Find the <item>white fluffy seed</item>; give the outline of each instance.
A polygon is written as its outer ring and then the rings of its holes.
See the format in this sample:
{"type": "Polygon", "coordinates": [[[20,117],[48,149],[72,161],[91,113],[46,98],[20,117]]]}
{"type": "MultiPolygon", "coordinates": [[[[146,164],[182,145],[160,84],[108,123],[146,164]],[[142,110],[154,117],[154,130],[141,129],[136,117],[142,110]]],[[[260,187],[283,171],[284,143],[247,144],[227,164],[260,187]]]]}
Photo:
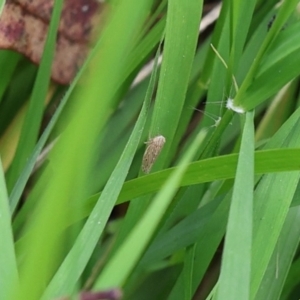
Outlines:
{"type": "Polygon", "coordinates": [[[232,110],[237,113],[242,114],[246,113],[245,112],[244,108],[240,107],[234,105],[234,100],[230,98],[228,100],[227,99],[226,108],[232,110]]]}
{"type": "Polygon", "coordinates": [[[162,149],[166,141],[165,137],[161,135],[160,135],[153,138],[146,142],[147,146],[143,158],[142,167],[142,171],[147,174],[151,171],[151,169],[162,149]]]}

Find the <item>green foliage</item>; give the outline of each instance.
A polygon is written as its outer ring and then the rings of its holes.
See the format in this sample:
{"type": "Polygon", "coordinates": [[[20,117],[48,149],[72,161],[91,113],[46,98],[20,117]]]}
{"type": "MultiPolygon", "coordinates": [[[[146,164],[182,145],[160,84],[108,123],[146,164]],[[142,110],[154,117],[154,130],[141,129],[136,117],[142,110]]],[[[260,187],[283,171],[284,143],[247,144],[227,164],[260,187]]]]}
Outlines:
{"type": "Polygon", "coordinates": [[[49,84],[51,65],[62,1],[56,1],[43,57],[34,82],[35,68],[18,54],[5,50],[0,51],[0,141],[2,165],[0,169],[0,283],[0,299],[57,299],[65,296],[77,298],[83,290],[115,292],[117,288],[123,291],[124,299],[249,299],[254,300],[277,299],[299,299],[299,272],[300,138],[299,77],[300,20],[296,0],[274,1],[236,1],[224,0],[220,14],[213,29],[208,30],[205,40],[198,34],[204,2],[200,0],[183,1],[179,0],[157,1],[120,0],[109,2],[105,25],[83,67],[58,101],[59,87],[48,107],[44,106],[49,84]],[[167,140],[149,174],[142,174],[141,167],[146,141],[160,134],[167,140]],[[141,81],[132,83],[140,70],[155,55],[152,71],[141,81]],[[44,162],[40,156],[47,143],[53,146],[44,162]],[[55,113],[48,114],[53,102],[56,106],[55,113]],[[26,97],[30,98],[28,106],[22,108],[26,97]]]}

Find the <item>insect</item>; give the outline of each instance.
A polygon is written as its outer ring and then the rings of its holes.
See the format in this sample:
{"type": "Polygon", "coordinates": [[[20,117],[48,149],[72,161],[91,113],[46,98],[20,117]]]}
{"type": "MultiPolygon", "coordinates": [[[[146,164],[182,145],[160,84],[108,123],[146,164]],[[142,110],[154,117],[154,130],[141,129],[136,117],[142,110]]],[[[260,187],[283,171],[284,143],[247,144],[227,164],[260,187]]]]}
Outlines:
{"type": "Polygon", "coordinates": [[[151,169],[162,149],[166,141],[165,137],[161,135],[159,135],[155,137],[146,142],[147,146],[143,157],[142,166],[142,171],[147,174],[151,171],[151,169]]]}

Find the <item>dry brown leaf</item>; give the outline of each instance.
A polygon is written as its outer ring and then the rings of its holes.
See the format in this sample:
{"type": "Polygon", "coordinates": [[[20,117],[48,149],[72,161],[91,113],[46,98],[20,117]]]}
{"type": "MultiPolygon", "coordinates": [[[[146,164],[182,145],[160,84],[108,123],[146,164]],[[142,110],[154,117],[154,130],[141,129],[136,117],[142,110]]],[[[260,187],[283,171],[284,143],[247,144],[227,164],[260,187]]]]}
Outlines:
{"type": "MultiPolygon", "coordinates": [[[[92,32],[99,17],[99,3],[95,0],[65,0],[57,41],[55,56],[52,67],[52,79],[60,83],[65,84],[69,83],[74,77],[85,59],[89,49],[88,44],[91,39],[92,32]]],[[[48,28],[48,23],[51,17],[53,1],[45,0],[18,0],[16,1],[7,1],[0,19],[0,48],[5,49],[13,49],[25,55],[36,64],[39,63],[42,55],[48,28]]]]}
{"type": "MultiPolygon", "coordinates": [[[[86,42],[90,40],[90,35],[94,27],[98,23],[99,17],[99,10],[100,2],[93,0],[64,0],[64,6],[62,12],[62,16],[59,28],[59,32],[63,34],[71,40],[76,41],[86,42]]],[[[51,14],[53,6],[54,0],[14,0],[18,3],[26,10],[31,14],[41,19],[46,23],[50,23],[51,14]]]]}

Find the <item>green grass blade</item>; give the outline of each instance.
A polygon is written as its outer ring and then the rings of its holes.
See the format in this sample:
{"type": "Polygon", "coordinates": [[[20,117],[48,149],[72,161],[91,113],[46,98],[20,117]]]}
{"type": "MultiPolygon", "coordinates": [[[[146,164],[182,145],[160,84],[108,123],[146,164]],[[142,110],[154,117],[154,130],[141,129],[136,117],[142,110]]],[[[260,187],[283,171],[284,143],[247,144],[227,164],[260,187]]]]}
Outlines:
{"type": "Polygon", "coordinates": [[[232,68],[234,74],[240,62],[240,60],[248,32],[249,28],[256,2],[255,0],[248,1],[246,2],[242,0],[238,0],[230,3],[231,5],[231,40],[230,63],[229,67],[232,68]]]}
{"type": "Polygon", "coordinates": [[[187,163],[192,159],[205,136],[205,132],[200,132],[191,147],[182,160],[178,167],[164,185],[161,191],[157,195],[142,218],[134,228],[125,241],[120,247],[116,253],[105,267],[103,271],[98,278],[94,286],[94,289],[104,289],[123,285],[141,256],[150,240],[153,234],[165,211],[176,192],[178,186],[187,167],[187,163]],[[124,256],[127,259],[124,261],[124,256]],[[123,267],[120,269],[120,264],[123,267]]]}
{"type": "MultiPolygon", "coordinates": [[[[180,118],[184,103],[193,61],[198,35],[198,30],[202,8],[202,0],[196,0],[185,2],[178,0],[173,0],[168,2],[168,6],[162,66],[161,67],[157,93],[154,107],[148,139],[162,134],[166,138],[166,142],[152,169],[153,170],[161,169],[171,158],[168,153],[172,146],[173,140],[180,118]],[[173,51],[175,47],[178,51],[173,51]]],[[[131,203],[129,208],[116,244],[118,246],[143,213],[147,206],[147,201],[139,201],[131,203]]]]}
{"type": "MultiPolygon", "coordinates": [[[[136,36],[144,23],[151,4],[151,0],[140,2],[129,0],[122,0],[110,12],[110,17],[107,21],[107,26],[102,32],[100,43],[96,54],[90,62],[90,69],[84,74],[85,82],[84,89],[78,90],[72,103],[72,112],[69,116],[68,125],[49,157],[51,162],[47,167],[39,179],[38,186],[44,185],[42,192],[36,200],[39,201],[23,235],[28,235],[28,242],[19,250],[27,255],[22,264],[21,289],[19,293],[28,299],[35,299],[40,297],[44,292],[45,287],[53,276],[55,271],[54,266],[62,260],[62,255],[67,248],[64,228],[70,215],[77,213],[74,206],[70,206],[70,201],[77,204],[88,192],[87,183],[91,165],[96,158],[94,148],[99,133],[112,112],[112,103],[116,92],[115,88],[123,80],[121,73],[128,59],[128,55],[132,49],[136,36]],[[39,270],[31,263],[39,256],[39,270]],[[127,25],[120,27],[120,22],[127,25]],[[30,285],[35,280],[35,286],[30,285]]],[[[73,261],[72,267],[71,274],[76,265],[73,261]]],[[[69,288],[74,290],[74,285],[69,288]]]]}
{"type": "Polygon", "coordinates": [[[141,261],[141,266],[150,266],[157,261],[161,260],[186,247],[190,246],[198,240],[201,235],[204,231],[213,216],[221,206],[221,202],[224,198],[217,198],[217,199],[198,209],[185,218],[166,232],[158,236],[154,239],[144,255],[141,261]]]}
{"type": "Polygon", "coordinates": [[[186,250],[184,261],[184,266],[183,271],[182,273],[184,278],[185,284],[184,283],[185,289],[185,295],[184,299],[187,300],[192,299],[193,294],[192,291],[193,287],[192,283],[193,279],[193,273],[195,266],[195,258],[196,244],[195,244],[190,247],[189,246],[186,250]]]}
{"type": "Polygon", "coordinates": [[[56,39],[63,2],[62,0],[59,0],[54,2],[53,12],[48,32],[40,65],[34,86],[27,113],[24,122],[15,156],[8,175],[8,190],[10,192],[25,165],[27,160],[35,146],[39,131],[44,109],[44,104],[46,97],[50,80],[52,63],[54,56],[56,43],[56,39]]]}
{"type": "Polygon", "coordinates": [[[18,204],[27,182],[34,167],[37,159],[41,151],[44,147],[46,142],[47,141],[63,110],[76,86],[79,80],[86,69],[88,64],[90,60],[93,56],[95,51],[90,54],[90,55],[72,82],[70,86],[65,94],[62,99],[54,114],[48,124],[38,141],[25,165],[14,186],[9,196],[10,205],[11,213],[13,214],[18,204]]]}
{"type": "Polygon", "coordinates": [[[141,136],[146,119],[146,113],[149,103],[144,105],[134,130],[116,167],[104,189],[77,240],[72,249],[51,282],[46,292],[47,298],[54,297],[65,294],[69,294],[72,292],[79,277],[83,271],[101,235],[112,210],[127,174],[141,136]],[[76,263],[76,269],[69,275],[69,271],[74,263],[76,263]]]}
{"type": "Polygon", "coordinates": [[[3,95],[9,83],[12,78],[12,75],[16,67],[16,66],[20,59],[20,55],[16,53],[9,51],[5,51],[1,50],[0,57],[0,69],[2,74],[6,75],[1,78],[0,87],[0,104],[3,98],[3,95]]]}
{"type": "Polygon", "coordinates": [[[228,221],[223,255],[217,295],[217,299],[250,299],[250,293],[251,256],[252,236],[252,211],[254,180],[254,112],[247,113],[241,143],[233,192],[228,221]]]}
{"type": "Polygon", "coordinates": [[[2,10],[3,10],[5,4],[5,0],[0,0],[0,16],[2,14],[2,10]]]}
{"type": "MultiPolygon", "coordinates": [[[[229,154],[231,155],[226,155],[190,163],[181,183],[181,186],[187,186],[201,183],[234,178],[237,164],[238,154],[229,154]]],[[[299,170],[300,160],[300,149],[274,149],[272,150],[263,150],[255,152],[255,174],[261,174],[299,170]]],[[[119,204],[127,201],[159,190],[175,168],[171,168],[165,170],[125,182],[117,202],[119,204]]],[[[88,213],[94,205],[100,194],[96,194],[88,200],[88,204],[84,210],[81,217],[88,215],[88,213]]]]}
{"type": "MultiPolygon", "coordinates": [[[[196,236],[195,242],[196,240],[195,264],[194,271],[192,275],[192,293],[194,294],[197,289],[207,270],[213,257],[224,236],[227,222],[230,203],[231,198],[231,194],[223,198],[217,200],[221,200],[219,205],[215,211],[211,214],[203,228],[199,228],[195,233],[190,232],[187,227],[186,233],[188,236],[182,236],[184,242],[187,242],[189,237],[196,236]]],[[[168,299],[176,300],[180,300],[184,298],[185,282],[183,273],[181,273],[173,289],[172,290],[168,299]]],[[[170,250],[173,246],[175,251],[181,248],[180,247],[181,241],[174,241],[174,240],[179,232],[175,232],[177,225],[165,236],[169,237],[173,232],[173,239],[168,238],[172,245],[167,245],[168,240],[159,247],[157,253],[151,253],[158,255],[158,259],[166,251],[161,248],[165,245],[167,249],[165,250],[170,250]]],[[[189,222],[187,217],[180,225],[179,223],[177,229],[184,229],[183,225],[191,227],[195,224],[189,222]]],[[[201,218],[196,223],[201,223],[201,218]]],[[[200,216],[200,210],[199,212],[199,218],[200,216]]]]}
{"type": "Polygon", "coordinates": [[[0,226],[0,242],[1,246],[0,257],[0,271],[1,275],[0,286],[0,299],[11,299],[12,291],[17,288],[18,280],[18,272],[14,245],[12,229],[11,224],[11,218],[9,210],[7,190],[6,187],[5,179],[1,161],[0,162],[0,226]]]}
{"type": "Polygon", "coordinates": [[[292,264],[295,254],[297,250],[300,239],[300,228],[299,224],[300,210],[300,206],[290,208],[290,209],[283,227],[278,240],[267,269],[256,296],[255,299],[267,299],[265,300],[279,299],[280,294],[286,281],[289,285],[289,278],[287,278],[288,273],[292,264]]]}
{"type": "MultiPolygon", "coordinates": [[[[260,182],[255,192],[254,212],[253,247],[253,251],[252,255],[253,263],[251,286],[251,298],[253,299],[256,294],[270,260],[283,225],[285,220],[300,178],[299,172],[286,172],[288,173],[272,174],[265,175],[260,182]]],[[[298,132],[300,124],[299,120],[296,120],[292,129],[287,131],[284,125],[280,130],[285,135],[285,139],[281,142],[284,146],[291,147],[299,147],[300,143],[298,132]]]]}
{"type": "Polygon", "coordinates": [[[282,300],[290,300],[291,298],[291,294],[296,290],[297,292],[297,286],[299,285],[300,271],[300,257],[296,258],[292,265],[287,278],[285,284],[281,297],[282,300]]]}
{"type": "Polygon", "coordinates": [[[277,17],[274,22],[268,35],[264,41],[250,68],[246,77],[242,84],[242,85],[234,100],[234,105],[239,106],[248,109],[254,108],[249,99],[244,96],[246,91],[252,83],[254,78],[257,74],[261,61],[266,51],[270,46],[284,25],[288,18],[295,9],[297,4],[298,4],[298,0],[291,0],[289,1],[284,1],[281,6],[280,10],[277,17]]]}
{"type": "MultiPolygon", "coordinates": [[[[73,247],[59,269],[49,285],[46,292],[46,297],[61,295],[64,293],[68,294],[72,292],[76,283],[84,269],[102,233],[108,219],[114,206],[120,191],[128,173],[130,167],[142,134],[145,125],[150,103],[154,90],[156,80],[157,64],[157,60],[156,61],[156,66],[153,71],[149,86],[141,112],[131,136],[121,156],[117,165],[111,175],[103,191],[97,200],[97,204],[95,206],[81,232],[73,247]],[[76,261],[77,263],[76,267],[70,276],[69,272],[70,268],[76,261]]],[[[158,60],[158,55],[160,52],[158,50],[156,57],[158,60]]]]}
{"type": "Polygon", "coordinates": [[[149,137],[152,138],[158,135],[163,135],[166,139],[166,143],[161,153],[153,170],[162,168],[163,164],[171,159],[168,155],[171,149],[172,143],[180,118],[184,103],[196,47],[198,35],[198,28],[202,11],[202,0],[193,0],[188,2],[177,0],[168,1],[168,6],[165,41],[164,46],[163,59],[155,104],[152,119],[149,137]]]}
{"type": "MultiPolygon", "coordinates": [[[[235,154],[230,154],[191,163],[188,168],[187,172],[182,181],[182,186],[186,186],[194,184],[219,180],[234,178],[235,170],[236,169],[238,156],[235,154]]],[[[255,174],[262,174],[276,172],[299,170],[299,165],[297,165],[300,160],[297,156],[300,151],[299,149],[276,149],[272,150],[255,151],[255,174]]],[[[130,199],[134,198],[159,190],[165,180],[166,180],[173,170],[172,168],[145,176],[126,182],[119,199],[117,203],[122,203],[130,199]],[[144,189],[138,188],[142,185],[144,185],[144,189]]]]}
{"type": "MultiPolygon", "coordinates": [[[[45,144],[57,121],[76,86],[78,83],[78,81],[84,72],[89,62],[92,58],[96,51],[92,51],[92,52],[72,82],[66,93],[60,103],[54,114],[39,140],[26,164],[19,177],[10,194],[10,204],[12,213],[13,213],[18,203],[23,192],[25,186],[29,178],[32,171],[37,158],[45,144]]],[[[159,40],[160,34],[162,34],[162,29],[165,22],[160,21],[152,30],[150,36],[146,36],[145,40],[131,53],[131,57],[128,64],[125,74],[127,77],[139,63],[140,64],[145,54],[142,50],[146,51],[147,53],[156,45],[159,40]],[[139,60],[135,59],[139,56],[139,60]]],[[[133,108],[128,104],[128,111],[133,108]]],[[[116,134],[114,138],[119,138],[116,134]]],[[[111,132],[108,134],[111,135],[111,132]]]]}

